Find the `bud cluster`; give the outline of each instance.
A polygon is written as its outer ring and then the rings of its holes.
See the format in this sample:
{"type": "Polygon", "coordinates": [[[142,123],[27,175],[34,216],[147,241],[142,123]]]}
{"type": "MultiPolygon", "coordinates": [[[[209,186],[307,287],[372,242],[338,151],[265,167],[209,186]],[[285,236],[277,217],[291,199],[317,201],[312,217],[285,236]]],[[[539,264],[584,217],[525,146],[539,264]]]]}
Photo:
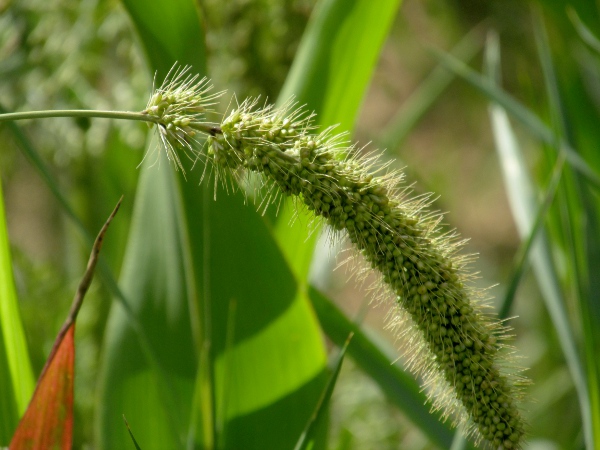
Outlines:
{"type": "Polygon", "coordinates": [[[206,130],[205,114],[210,111],[216,100],[223,93],[210,93],[212,86],[207,78],[199,79],[198,75],[190,75],[188,66],[179,69],[173,68],[167,76],[167,82],[153,93],[143,113],[156,119],[155,123],[149,122],[150,128],[156,123],[158,127],[158,135],[166,151],[168,159],[175,163],[176,168],[185,172],[179,158],[177,150],[183,150],[190,159],[194,160],[196,155],[194,151],[195,137],[198,131],[202,132],[206,130]]]}

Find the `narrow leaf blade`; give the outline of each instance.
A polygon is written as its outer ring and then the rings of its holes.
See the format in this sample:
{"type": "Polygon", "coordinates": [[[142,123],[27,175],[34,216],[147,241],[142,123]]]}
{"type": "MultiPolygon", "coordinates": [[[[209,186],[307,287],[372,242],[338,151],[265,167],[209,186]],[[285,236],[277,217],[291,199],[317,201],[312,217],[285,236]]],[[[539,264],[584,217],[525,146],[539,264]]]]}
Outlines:
{"type": "Polygon", "coordinates": [[[34,388],[34,380],[18,306],[18,302],[13,277],[11,256],[8,237],[1,184],[0,185],[0,384],[2,388],[2,395],[0,395],[0,443],[7,443],[12,435],[20,417],[26,408],[34,388]]]}
{"type": "Polygon", "coordinates": [[[295,447],[295,450],[304,450],[309,448],[313,448],[318,426],[326,420],[327,409],[344,360],[348,346],[354,334],[350,334],[338,354],[331,374],[315,410],[295,447]]]}

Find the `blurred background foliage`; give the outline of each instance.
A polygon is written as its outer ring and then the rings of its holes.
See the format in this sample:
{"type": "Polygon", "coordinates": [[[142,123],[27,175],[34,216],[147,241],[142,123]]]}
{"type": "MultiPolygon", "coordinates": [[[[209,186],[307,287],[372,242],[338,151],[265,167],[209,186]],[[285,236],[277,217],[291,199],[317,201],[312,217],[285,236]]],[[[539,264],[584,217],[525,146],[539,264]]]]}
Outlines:
{"type": "MultiPolygon", "coordinates": [[[[445,220],[471,240],[467,250],[481,254],[476,266],[482,286],[501,284],[491,289],[497,307],[509,281],[520,240],[506,195],[487,110],[490,100],[467,83],[450,79],[427,84],[439,64],[430,47],[450,50],[467,35],[471,50],[462,55],[477,72],[482,72],[484,43],[488,29],[500,33],[502,87],[569,141],[599,174],[600,59],[597,47],[583,40],[574,23],[575,12],[595,36],[600,36],[599,3],[591,1],[507,1],[406,0],[395,18],[361,108],[353,137],[362,144],[380,145],[406,169],[409,182],[417,180],[416,192],[438,192],[435,208],[451,212],[445,220]],[[534,29],[537,20],[545,25],[560,108],[549,93],[539,41],[534,29]],[[405,134],[394,134],[398,123],[412,123],[405,134]]],[[[81,109],[141,110],[145,105],[151,82],[138,36],[122,3],[115,0],[0,0],[0,105],[4,110],[81,109]]],[[[34,373],[39,373],[63,318],[88,254],[86,244],[30,161],[24,156],[13,133],[4,125],[0,129],[0,165],[18,296],[34,373]]],[[[218,89],[227,89],[241,99],[251,94],[275,101],[286,79],[316,0],[208,0],[199,2],[205,35],[208,73],[218,89]]],[[[124,121],[50,119],[20,124],[88,230],[96,232],[120,192],[133,199],[141,170],[136,168],[144,156],[147,127],[124,121]]],[[[532,271],[527,271],[518,291],[513,310],[516,345],[534,383],[525,413],[531,423],[531,448],[583,448],[582,421],[575,388],[561,348],[561,342],[532,271]]],[[[599,232],[589,214],[598,210],[598,193],[570,171],[549,213],[547,228],[562,294],[579,349],[585,355],[586,327],[582,297],[593,306],[599,296],[600,266],[592,235],[599,232]]],[[[336,385],[331,410],[329,448],[434,449],[430,440],[388,401],[377,385],[348,358],[336,385]]],[[[103,284],[95,283],[79,316],[77,332],[76,424],[75,448],[93,448],[93,418],[100,356],[112,295],[103,284]]],[[[349,317],[362,321],[386,347],[396,344],[382,327],[386,308],[367,308],[369,295],[342,271],[330,272],[333,265],[329,250],[318,248],[311,273],[315,284],[336,300],[349,317]]],[[[515,133],[541,196],[549,178],[557,151],[550,145],[541,145],[526,126],[515,124],[515,133]]],[[[133,209],[131,201],[124,205],[107,238],[104,254],[114,274],[120,273],[133,209]]]]}

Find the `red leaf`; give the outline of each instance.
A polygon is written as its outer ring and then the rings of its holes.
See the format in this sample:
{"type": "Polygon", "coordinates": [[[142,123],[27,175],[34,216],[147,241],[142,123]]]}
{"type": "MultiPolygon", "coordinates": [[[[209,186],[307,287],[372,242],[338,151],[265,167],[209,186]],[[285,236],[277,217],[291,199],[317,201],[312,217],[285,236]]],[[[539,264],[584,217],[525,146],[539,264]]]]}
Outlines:
{"type": "Polygon", "coordinates": [[[24,450],[29,449],[42,450],[70,450],[72,443],[73,419],[73,392],[74,370],[74,332],[75,326],[73,322],[64,335],[59,334],[54,347],[56,351],[49,356],[49,361],[41,375],[30,403],[16,430],[9,447],[10,450],[24,450]]]}
{"type": "Polygon", "coordinates": [[[85,273],[79,285],[66,320],[59,332],[49,356],[40,376],[34,393],[26,411],[20,422],[9,446],[10,450],[70,450],[72,445],[73,415],[74,359],[75,355],[74,339],[75,321],[86,293],[91,283],[106,230],[119,209],[123,196],[100,231],[94,243],[85,273]]]}

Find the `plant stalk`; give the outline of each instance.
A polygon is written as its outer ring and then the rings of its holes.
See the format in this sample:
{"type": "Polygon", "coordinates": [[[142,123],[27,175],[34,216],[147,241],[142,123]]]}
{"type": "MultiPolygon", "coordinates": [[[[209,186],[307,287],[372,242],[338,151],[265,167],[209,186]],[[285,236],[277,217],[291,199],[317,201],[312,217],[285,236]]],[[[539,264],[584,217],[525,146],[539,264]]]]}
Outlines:
{"type": "MultiPolygon", "coordinates": [[[[143,112],[118,111],[100,110],[44,110],[40,111],[31,111],[6,113],[0,114],[0,122],[33,119],[37,119],[57,117],[88,118],[104,118],[139,121],[160,124],[160,118],[143,112]]],[[[194,128],[200,131],[210,135],[220,134],[220,129],[211,124],[194,122],[194,128]]]]}

